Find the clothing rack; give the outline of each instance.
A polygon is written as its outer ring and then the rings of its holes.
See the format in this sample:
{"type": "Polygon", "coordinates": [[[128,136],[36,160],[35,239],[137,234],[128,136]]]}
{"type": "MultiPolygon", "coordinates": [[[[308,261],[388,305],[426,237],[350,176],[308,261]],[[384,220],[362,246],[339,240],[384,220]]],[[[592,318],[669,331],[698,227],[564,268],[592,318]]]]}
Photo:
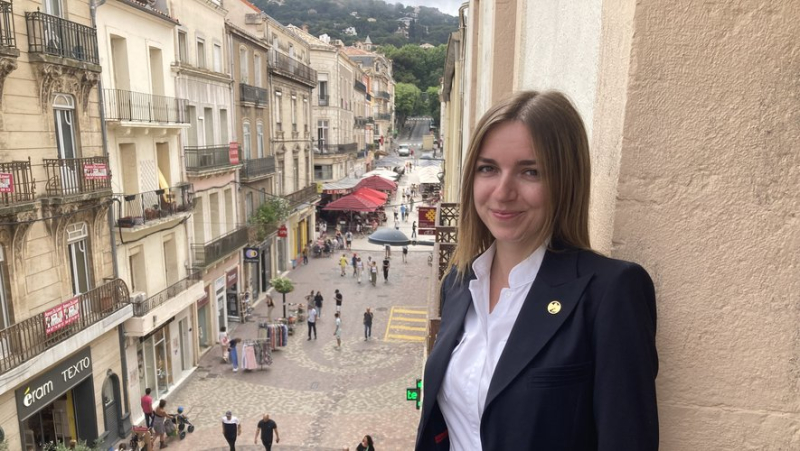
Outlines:
{"type": "Polygon", "coordinates": [[[242,367],[246,370],[253,370],[258,368],[263,369],[265,365],[269,367],[272,363],[270,339],[268,337],[267,339],[245,340],[242,347],[242,367]]]}
{"type": "Polygon", "coordinates": [[[263,338],[268,339],[272,350],[275,350],[279,347],[285,347],[288,343],[288,337],[290,333],[289,327],[283,321],[274,321],[269,323],[265,322],[259,324],[259,330],[258,334],[259,338],[263,338]]]}

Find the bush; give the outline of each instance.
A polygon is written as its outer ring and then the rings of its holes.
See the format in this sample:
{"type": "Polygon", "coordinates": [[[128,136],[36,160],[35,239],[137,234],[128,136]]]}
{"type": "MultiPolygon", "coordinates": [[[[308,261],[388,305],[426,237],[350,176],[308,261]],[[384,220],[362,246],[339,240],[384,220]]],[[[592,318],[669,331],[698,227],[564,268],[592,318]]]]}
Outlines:
{"type": "Polygon", "coordinates": [[[278,293],[284,294],[292,292],[294,288],[293,282],[289,278],[283,277],[277,277],[270,280],[270,283],[275,289],[278,293]]]}

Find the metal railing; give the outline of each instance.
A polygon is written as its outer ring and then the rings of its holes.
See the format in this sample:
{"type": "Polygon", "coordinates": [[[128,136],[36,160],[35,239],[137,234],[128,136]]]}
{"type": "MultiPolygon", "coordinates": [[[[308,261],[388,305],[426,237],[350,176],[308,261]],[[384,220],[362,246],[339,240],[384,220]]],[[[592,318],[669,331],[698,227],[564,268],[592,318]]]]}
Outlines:
{"type": "Polygon", "coordinates": [[[104,100],[107,120],[124,121],[169,123],[184,124],[188,122],[185,112],[187,100],[171,97],[114,89],[104,89],[104,100]]]}
{"type": "Polygon", "coordinates": [[[268,102],[268,92],[266,89],[249,85],[248,84],[240,83],[240,97],[242,102],[246,102],[253,103],[257,105],[266,105],[268,102]]]}
{"type": "Polygon", "coordinates": [[[271,52],[270,62],[268,69],[275,73],[292,78],[311,87],[317,87],[317,72],[309,66],[288,56],[273,50],[271,52]]]}
{"type": "Polygon", "coordinates": [[[319,106],[329,106],[329,96],[327,95],[321,95],[317,97],[319,106]]]}
{"type": "Polygon", "coordinates": [[[357,80],[355,80],[354,85],[354,89],[358,91],[366,93],[366,86],[364,83],[357,80]]]}
{"type": "Polygon", "coordinates": [[[77,301],[75,305],[70,307],[69,311],[60,316],[63,322],[70,322],[60,328],[54,330],[54,325],[44,312],[38,314],[12,325],[5,329],[0,331],[0,374],[4,374],[45,351],[65,341],[74,335],[111,315],[129,303],[129,294],[127,286],[121,279],[115,279],[76,297],[77,301]]]}
{"type": "Polygon", "coordinates": [[[5,1],[0,1],[0,46],[8,48],[16,48],[15,30],[13,16],[13,10],[12,3],[5,1]]]}
{"type": "Polygon", "coordinates": [[[96,30],[91,27],[83,25],[55,16],[36,11],[36,12],[25,12],[30,53],[41,53],[95,64],[99,64],[96,30]]]}
{"type": "Polygon", "coordinates": [[[320,154],[337,154],[352,153],[356,153],[358,149],[358,143],[340,144],[330,144],[328,143],[318,142],[314,144],[317,151],[318,148],[320,154]]]}
{"type": "Polygon", "coordinates": [[[58,196],[84,194],[111,190],[111,176],[107,157],[90,157],[88,158],[60,159],[43,159],[47,180],[45,192],[49,196],[58,196]]]}
{"type": "Polygon", "coordinates": [[[193,185],[188,184],[135,194],[124,195],[122,201],[118,206],[118,213],[116,223],[117,227],[124,228],[129,228],[145,224],[150,221],[168,217],[192,210],[194,205],[193,185]]]}
{"type": "Polygon", "coordinates": [[[310,185],[292,193],[283,197],[293,206],[300,204],[318,196],[316,185],[310,185]]]}
{"type": "Polygon", "coordinates": [[[215,239],[211,242],[202,244],[196,243],[191,245],[193,253],[195,267],[205,267],[215,262],[236,251],[246,245],[248,241],[248,226],[240,226],[232,231],[215,239]]]}
{"type": "Polygon", "coordinates": [[[200,171],[221,168],[232,165],[230,158],[230,144],[223,145],[203,146],[187,146],[184,148],[186,161],[186,167],[187,171],[200,171]]]}
{"type": "Polygon", "coordinates": [[[243,179],[247,179],[272,174],[276,172],[276,162],[273,156],[263,158],[244,160],[244,166],[240,173],[243,179]]]}
{"type": "Polygon", "coordinates": [[[139,317],[145,316],[149,312],[185,291],[192,285],[194,285],[197,281],[202,280],[202,271],[194,271],[186,277],[158,293],[140,302],[133,302],[133,308],[134,316],[139,317]]]}
{"type": "Polygon", "coordinates": [[[0,207],[8,206],[33,201],[35,197],[35,181],[32,174],[30,156],[28,161],[16,161],[0,163],[0,207]]]}
{"type": "Polygon", "coordinates": [[[389,92],[385,91],[378,91],[375,95],[376,97],[381,98],[388,100],[392,97],[391,96],[389,92]]]}
{"type": "Polygon", "coordinates": [[[381,114],[378,114],[374,117],[378,120],[391,120],[391,114],[389,113],[379,113],[381,114]]]}
{"type": "Polygon", "coordinates": [[[436,230],[436,246],[438,255],[437,268],[437,273],[440,280],[443,276],[455,249],[457,242],[458,218],[460,211],[460,204],[456,203],[440,203],[438,210],[438,218],[436,230]]]}

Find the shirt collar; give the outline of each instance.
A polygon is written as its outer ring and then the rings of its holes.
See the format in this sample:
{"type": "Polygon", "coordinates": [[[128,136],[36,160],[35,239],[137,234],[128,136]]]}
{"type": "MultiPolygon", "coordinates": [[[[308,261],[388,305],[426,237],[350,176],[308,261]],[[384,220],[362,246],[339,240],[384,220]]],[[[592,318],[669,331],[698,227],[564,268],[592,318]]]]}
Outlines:
{"type": "MultiPolygon", "coordinates": [[[[549,241],[548,239],[524,260],[516,265],[509,274],[509,288],[517,288],[526,284],[532,283],[536,277],[543,261],[549,241]]],[[[477,279],[483,279],[489,277],[497,245],[493,243],[488,249],[473,261],[472,268],[477,279]]]]}

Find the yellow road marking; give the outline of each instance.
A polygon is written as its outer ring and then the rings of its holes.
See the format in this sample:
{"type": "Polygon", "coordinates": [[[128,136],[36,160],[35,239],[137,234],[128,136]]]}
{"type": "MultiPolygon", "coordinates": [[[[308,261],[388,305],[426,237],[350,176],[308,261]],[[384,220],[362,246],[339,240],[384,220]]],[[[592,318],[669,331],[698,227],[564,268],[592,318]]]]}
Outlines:
{"type": "Polygon", "coordinates": [[[417,341],[421,342],[425,340],[426,337],[412,336],[408,335],[404,335],[390,334],[392,335],[387,335],[384,340],[385,341],[390,341],[390,339],[398,339],[412,341],[417,341]]]}
{"type": "Polygon", "coordinates": [[[426,340],[425,333],[428,327],[423,327],[408,325],[404,325],[404,323],[427,323],[427,309],[424,307],[391,307],[384,337],[385,341],[395,340],[397,341],[406,340],[404,341],[421,342],[426,340]],[[392,331],[399,331],[422,332],[423,336],[415,335],[397,334],[392,331]],[[424,318],[416,317],[408,318],[401,315],[424,315],[424,318]]]}
{"type": "Polygon", "coordinates": [[[420,331],[425,332],[427,329],[425,327],[421,327],[401,326],[391,326],[392,329],[407,330],[416,331],[420,331]]]}
{"type": "Polygon", "coordinates": [[[398,313],[404,313],[420,315],[427,315],[427,311],[425,310],[412,310],[400,308],[392,310],[398,313]]]}
{"type": "Polygon", "coordinates": [[[428,319],[422,318],[405,318],[399,317],[401,318],[394,318],[395,321],[412,322],[419,322],[426,323],[428,319]]]}

